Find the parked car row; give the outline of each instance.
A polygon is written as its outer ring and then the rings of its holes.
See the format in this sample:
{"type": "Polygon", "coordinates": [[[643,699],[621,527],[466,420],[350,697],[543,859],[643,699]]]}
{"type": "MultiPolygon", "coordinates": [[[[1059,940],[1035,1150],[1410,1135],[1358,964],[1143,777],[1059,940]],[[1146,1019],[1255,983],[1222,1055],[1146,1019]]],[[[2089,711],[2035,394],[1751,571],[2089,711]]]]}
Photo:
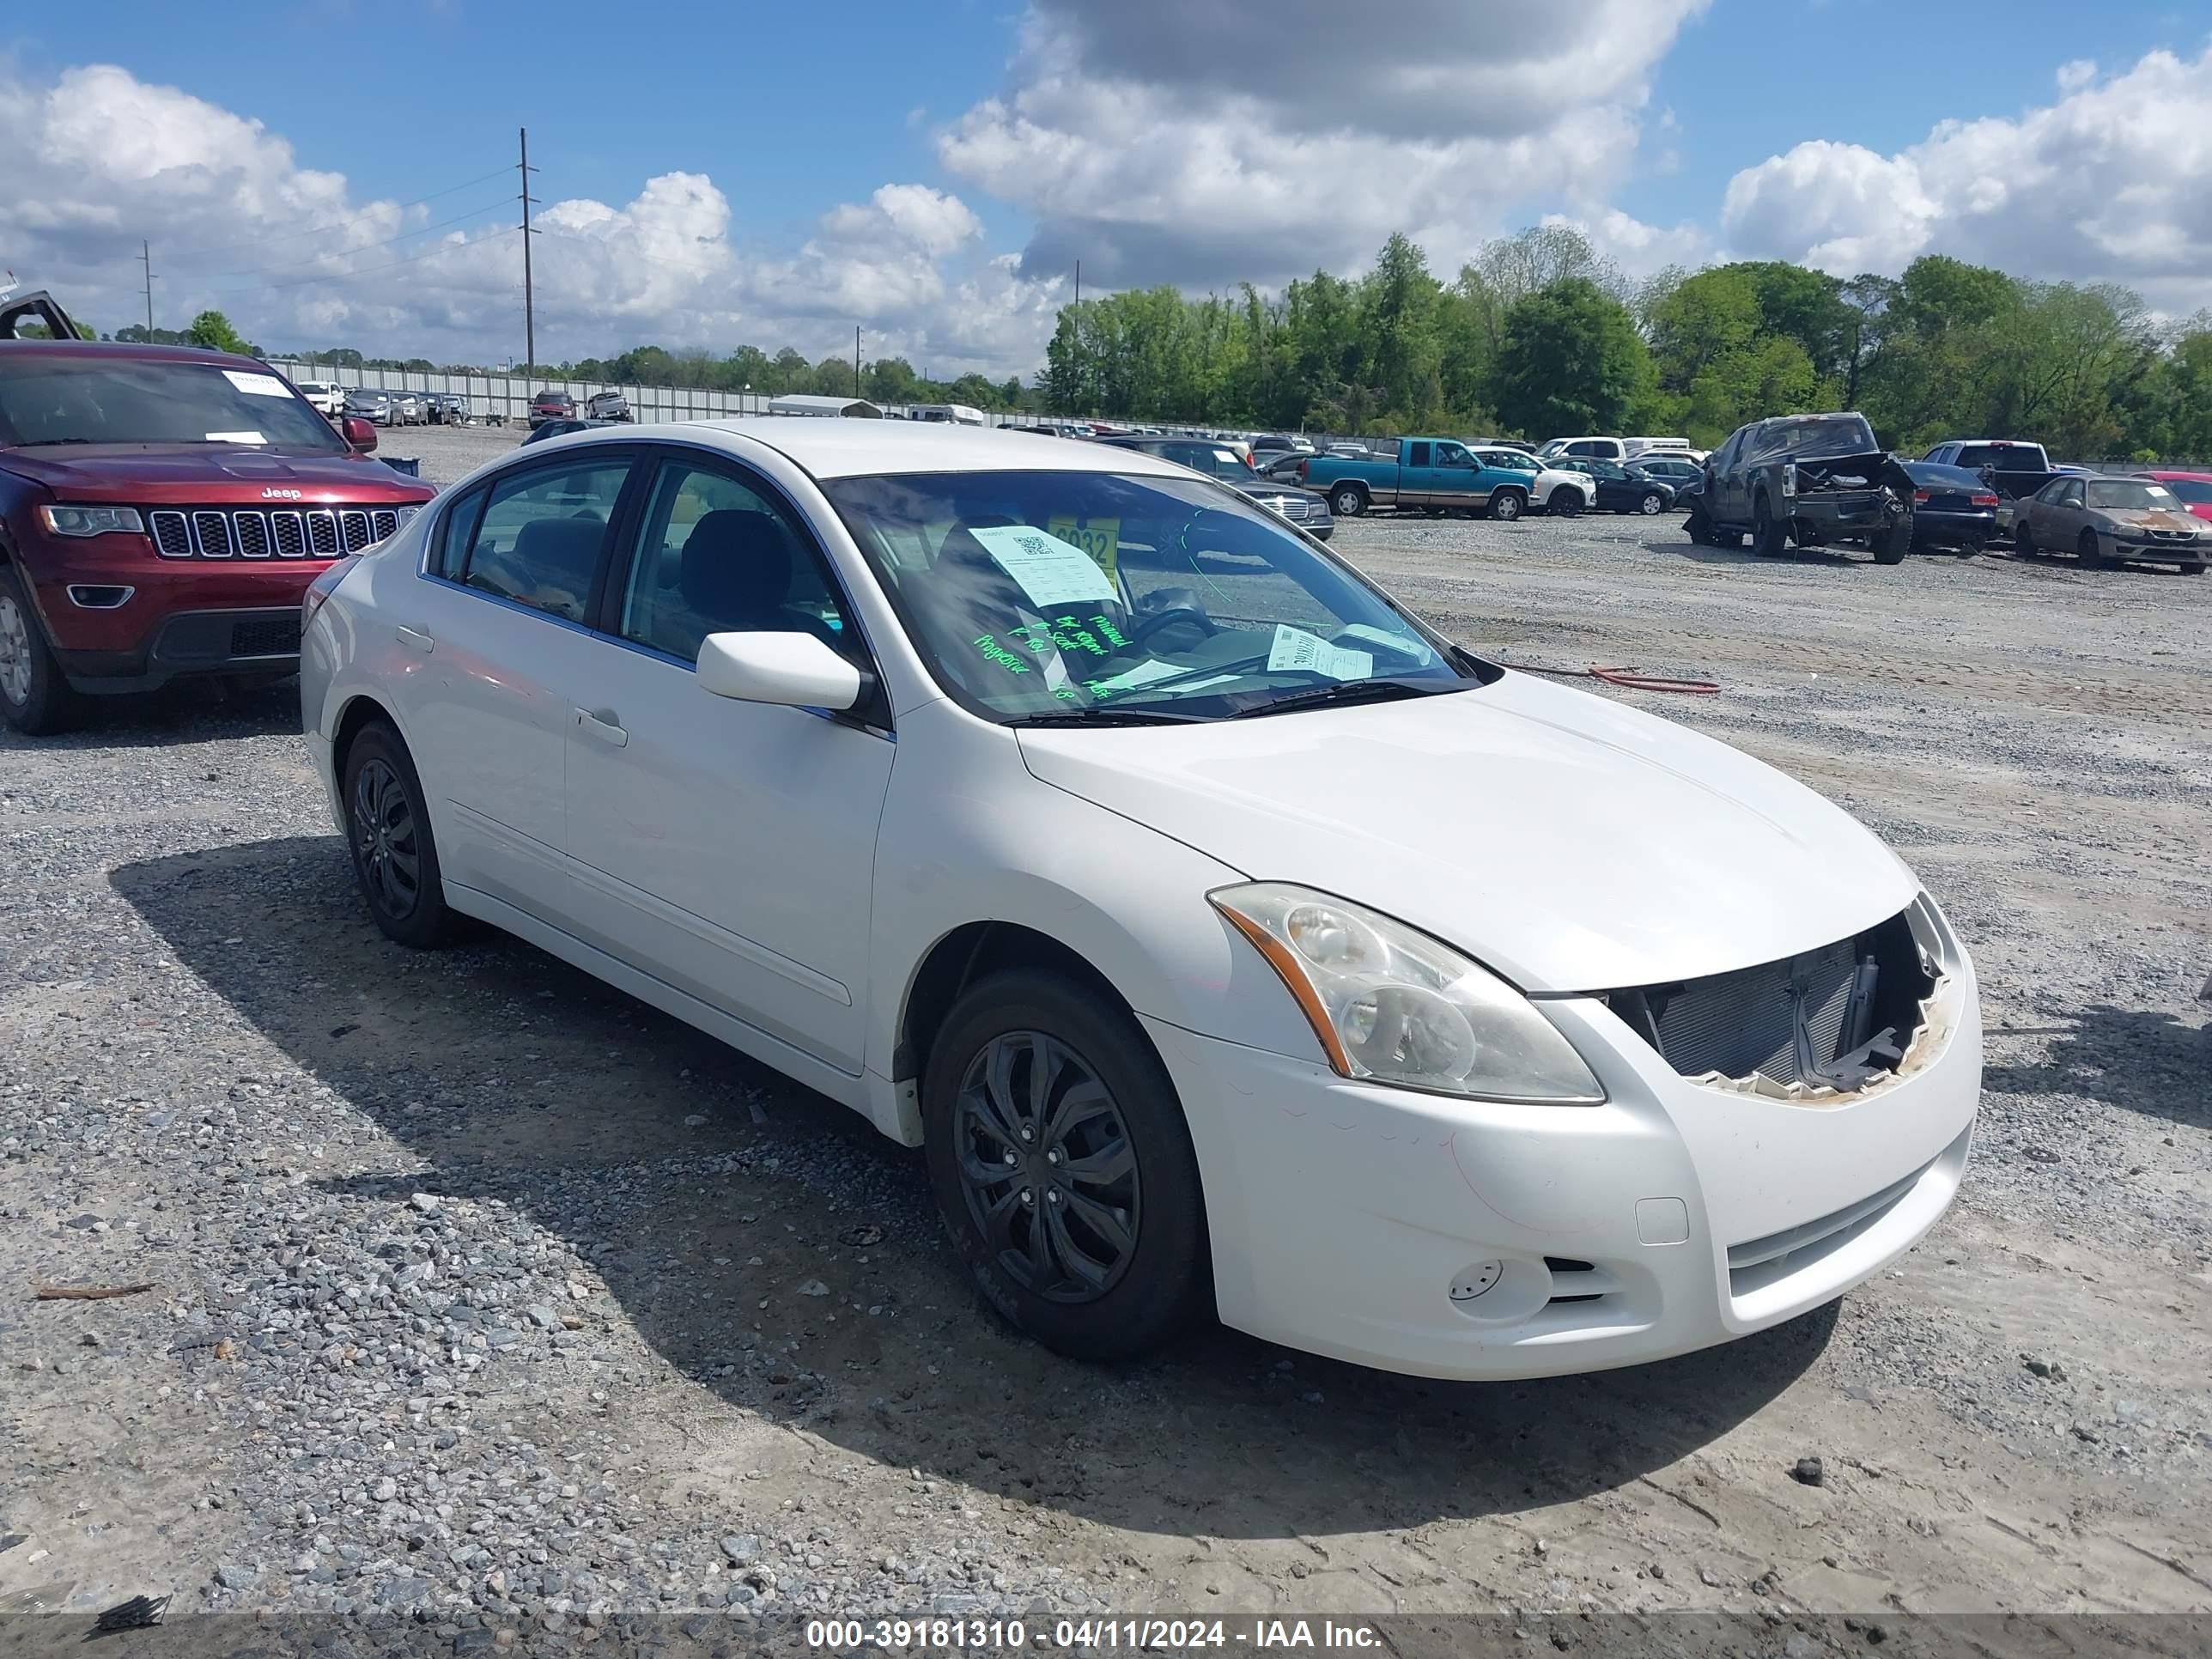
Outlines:
{"type": "Polygon", "coordinates": [[[1678,494],[1691,539],[1723,548],[1740,545],[1747,536],[1762,556],[1780,556],[1795,549],[1862,545],[1881,563],[1899,564],[1911,550],[1976,553],[2008,534],[2022,555],[2067,553],[2094,567],[2161,562],[2198,574],[2212,562],[2212,475],[2159,470],[2130,477],[2051,465],[2043,445],[2025,441],[1972,439],[1939,442],[1917,462],[1884,451],[1863,414],[1843,411],[1772,417],[1745,424],[1707,459],[1678,494]]]}
{"type": "Polygon", "coordinates": [[[1289,465],[1297,481],[1322,495],[1336,517],[1355,517],[1377,508],[1471,513],[1498,520],[1514,520],[1532,509],[1568,518],[1591,510],[1656,515],[1672,505],[1675,487],[1663,478],[1607,460],[1568,456],[1549,464],[1525,447],[1499,442],[1471,445],[1449,437],[1403,438],[1385,455],[1313,454],[1298,455],[1289,465]]]}

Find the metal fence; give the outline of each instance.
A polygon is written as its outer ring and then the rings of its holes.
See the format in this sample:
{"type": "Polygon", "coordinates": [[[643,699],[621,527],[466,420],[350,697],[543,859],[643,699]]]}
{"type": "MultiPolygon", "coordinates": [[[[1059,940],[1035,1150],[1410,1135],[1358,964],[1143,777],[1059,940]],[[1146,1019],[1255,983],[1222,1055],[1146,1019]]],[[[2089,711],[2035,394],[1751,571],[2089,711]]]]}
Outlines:
{"type": "MultiPolygon", "coordinates": [[[[295,382],[318,381],[344,386],[454,394],[466,400],[471,420],[526,425],[531,401],[541,391],[563,392],[574,399],[580,413],[586,400],[596,392],[619,392],[629,403],[635,422],[648,422],[766,415],[771,398],[765,393],[494,374],[356,368],[293,359],[271,358],[268,365],[295,382]]],[[[1027,423],[1036,416],[987,411],[984,417],[989,425],[1027,423]]],[[[885,411],[905,414],[908,405],[884,404],[885,411]]]]}

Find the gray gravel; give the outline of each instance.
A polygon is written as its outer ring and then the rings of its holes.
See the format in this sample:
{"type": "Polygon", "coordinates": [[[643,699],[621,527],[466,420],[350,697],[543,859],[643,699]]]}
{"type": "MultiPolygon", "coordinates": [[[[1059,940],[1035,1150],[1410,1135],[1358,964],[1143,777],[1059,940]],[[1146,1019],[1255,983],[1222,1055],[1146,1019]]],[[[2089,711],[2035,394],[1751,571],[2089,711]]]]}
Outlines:
{"type": "MultiPolygon", "coordinates": [[[[1750,748],[1846,804],[1913,860],[1978,955],[1990,1033],[1983,1138],[1960,1205],[1899,1271],[1824,1312],[1712,1355],[1558,1384],[1455,1388],[1376,1376],[1217,1333],[1122,1373],[1072,1366],[1010,1338],[980,1309],[941,1241],[918,1162],[826,1103],[520,944],[490,936],[430,957],[388,946],[366,923],[298,739],[291,690],[115,704],[70,738],[0,745],[0,1613],[175,1592],[178,1608],[337,1609],[447,1640],[584,1645],[654,1612],[758,1633],[824,1613],[1416,1608],[2205,1609],[2212,1595],[2206,1329],[2212,1329],[2212,1043],[2194,994],[2212,962],[2205,836],[2212,783],[2212,581],[1987,559],[1765,563],[1688,545],[1671,524],[1348,524],[1337,544],[1449,631],[1516,661],[1713,675],[1719,698],[1619,694],[1750,748]],[[31,1303],[33,1284],[154,1285],[108,1301],[31,1303]]],[[[447,478],[516,435],[429,430],[386,438],[447,478]]]]}

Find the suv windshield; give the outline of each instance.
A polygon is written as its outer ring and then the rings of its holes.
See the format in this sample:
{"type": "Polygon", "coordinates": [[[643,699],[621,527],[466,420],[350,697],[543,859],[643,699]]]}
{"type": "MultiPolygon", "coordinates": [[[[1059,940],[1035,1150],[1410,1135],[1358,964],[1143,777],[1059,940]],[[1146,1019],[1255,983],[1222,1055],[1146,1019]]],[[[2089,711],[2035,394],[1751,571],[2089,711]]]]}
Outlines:
{"type": "Polygon", "coordinates": [[[1045,717],[1218,719],[1255,712],[1304,694],[1378,682],[1376,696],[1457,690],[1480,683],[1473,664],[1395,608],[1356,574],[1231,491],[1203,479],[1018,471],[843,478],[823,485],[941,685],[969,710],[1000,722],[1045,717]]]}
{"type": "Polygon", "coordinates": [[[2160,483],[2129,480],[2109,482],[2093,482],[2087,486],[2086,502],[2091,507],[2125,510],[2172,509],[2175,505],[2175,496],[2160,483]]]}
{"type": "Polygon", "coordinates": [[[103,352],[82,355],[39,354],[0,360],[0,446],[82,444],[246,444],[342,453],[346,449],[327,420],[279,377],[268,372],[196,362],[141,360],[103,352]]]}

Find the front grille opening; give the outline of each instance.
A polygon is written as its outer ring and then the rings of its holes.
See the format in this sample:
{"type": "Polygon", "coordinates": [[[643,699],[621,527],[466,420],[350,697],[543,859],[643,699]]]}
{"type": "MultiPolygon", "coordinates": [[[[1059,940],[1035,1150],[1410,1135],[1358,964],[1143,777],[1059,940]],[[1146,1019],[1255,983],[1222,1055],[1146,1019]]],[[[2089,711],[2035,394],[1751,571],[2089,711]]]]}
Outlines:
{"type": "Polygon", "coordinates": [[[241,658],[297,654],[301,641],[301,628],[296,617],[279,617],[244,620],[233,624],[229,654],[241,658]]]}
{"type": "Polygon", "coordinates": [[[1856,1090],[1896,1066],[1918,1032],[1936,979],[1904,912],[1853,938],[1775,962],[1691,981],[1607,993],[1607,1004],[1681,1075],[1694,1079],[1763,1079],[1778,1088],[1856,1090]]]}

